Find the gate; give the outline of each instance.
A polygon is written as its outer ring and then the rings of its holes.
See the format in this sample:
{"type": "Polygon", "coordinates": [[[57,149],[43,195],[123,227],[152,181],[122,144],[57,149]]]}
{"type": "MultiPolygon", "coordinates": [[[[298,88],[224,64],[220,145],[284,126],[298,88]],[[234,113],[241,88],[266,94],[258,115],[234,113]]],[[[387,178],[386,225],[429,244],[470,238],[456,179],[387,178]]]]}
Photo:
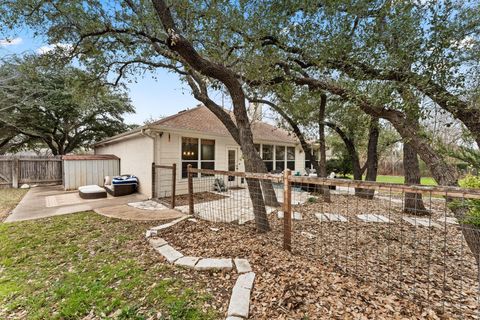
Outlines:
{"type": "Polygon", "coordinates": [[[152,199],[157,201],[171,208],[175,208],[176,184],[176,165],[175,163],[170,166],[164,165],[157,165],[154,163],[152,163],[152,199]]]}

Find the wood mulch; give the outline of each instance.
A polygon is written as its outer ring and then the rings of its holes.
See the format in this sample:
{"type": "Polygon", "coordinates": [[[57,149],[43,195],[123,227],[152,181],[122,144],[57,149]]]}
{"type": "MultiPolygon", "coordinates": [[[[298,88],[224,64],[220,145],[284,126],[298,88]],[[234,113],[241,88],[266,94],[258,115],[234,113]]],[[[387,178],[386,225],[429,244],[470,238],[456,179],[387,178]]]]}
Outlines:
{"type": "MultiPolygon", "coordinates": [[[[293,223],[293,253],[282,250],[283,232],[283,220],[277,218],[274,212],[268,217],[272,231],[265,234],[257,234],[252,221],[242,226],[201,221],[195,222],[185,221],[163,231],[159,234],[185,255],[216,257],[239,257],[248,259],[257,275],[252,295],[251,318],[256,319],[431,319],[474,318],[478,313],[475,276],[475,263],[457,227],[448,225],[447,230],[415,227],[401,221],[401,211],[399,206],[383,200],[365,200],[352,197],[332,195],[332,204],[326,204],[321,201],[295,206],[294,210],[302,213],[304,219],[293,223]],[[385,215],[396,222],[391,224],[361,223],[354,216],[363,213],[376,213],[385,215]],[[321,223],[313,214],[318,212],[341,213],[351,220],[347,223],[321,223]]],[[[446,209],[443,203],[432,202],[433,221],[442,215],[446,209]]]]}

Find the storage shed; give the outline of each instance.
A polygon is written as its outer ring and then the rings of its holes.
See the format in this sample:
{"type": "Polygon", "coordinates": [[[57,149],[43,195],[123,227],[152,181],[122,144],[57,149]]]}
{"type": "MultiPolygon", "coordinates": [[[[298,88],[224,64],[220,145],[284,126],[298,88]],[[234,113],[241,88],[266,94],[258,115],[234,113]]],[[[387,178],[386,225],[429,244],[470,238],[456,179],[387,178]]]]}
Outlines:
{"type": "Polygon", "coordinates": [[[66,155],[62,157],[64,170],[63,175],[64,186],[65,190],[71,190],[78,189],[78,187],[86,185],[95,185],[104,186],[104,176],[116,176],[120,175],[120,159],[114,155],[108,154],[103,154],[101,155],[66,155]]]}

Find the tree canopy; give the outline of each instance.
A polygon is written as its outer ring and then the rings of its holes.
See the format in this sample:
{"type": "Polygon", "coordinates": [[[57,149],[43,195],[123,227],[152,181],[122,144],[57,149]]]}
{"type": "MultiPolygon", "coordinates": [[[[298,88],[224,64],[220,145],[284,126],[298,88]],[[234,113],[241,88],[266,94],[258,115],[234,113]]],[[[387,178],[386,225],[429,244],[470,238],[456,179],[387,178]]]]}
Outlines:
{"type": "Polygon", "coordinates": [[[124,123],[123,114],[135,111],[126,94],[107,86],[87,72],[69,65],[52,67],[43,65],[34,57],[7,62],[0,66],[0,74],[3,80],[0,89],[0,108],[2,127],[0,134],[4,151],[14,151],[18,149],[48,147],[54,155],[66,154],[81,148],[89,148],[95,142],[127,130],[129,126],[124,123]]]}

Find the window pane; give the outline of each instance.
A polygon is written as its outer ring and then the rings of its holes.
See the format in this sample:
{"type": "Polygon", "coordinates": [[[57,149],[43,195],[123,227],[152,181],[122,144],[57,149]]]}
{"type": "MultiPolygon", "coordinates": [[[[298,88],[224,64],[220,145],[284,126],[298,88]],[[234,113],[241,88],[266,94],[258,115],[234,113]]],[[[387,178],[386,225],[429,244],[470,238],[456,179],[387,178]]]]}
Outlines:
{"type": "Polygon", "coordinates": [[[201,160],[215,160],[215,140],[208,140],[202,139],[201,142],[201,160]]]}
{"type": "Polygon", "coordinates": [[[275,149],[276,155],[276,160],[285,160],[285,147],[283,146],[276,146],[275,149]]]}
{"type": "Polygon", "coordinates": [[[254,144],[254,146],[258,154],[260,154],[260,144],[254,144]]]}
{"type": "Polygon", "coordinates": [[[295,160],[295,148],[293,147],[287,147],[287,160],[295,160]]]}
{"type": "Polygon", "coordinates": [[[275,171],[282,171],[285,169],[284,165],[285,167],[285,162],[283,161],[276,161],[276,166],[275,171]]]}
{"type": "MultiPolygon", "coordinates": [[[[190,164],[192,165],[192,168],[198,168],[198,162],[182,162],[182,178],[187,178],[188,176],[187,166],[190,164]]],[[[194,174],[194,178],[195,177],[198,175],[194,174]]]]}
{"type": "Polygon", "coordinates": [[[273,161],[264,161],[267,171],[268,172],[272,172],[273,170],[273,161]]]}
{"type": "MultiPolygon", "coordinates": [[[[214,170],[215,168],[215,162],[206,162],[202,161],[201,164],[201,169],[207,169],[214,170]]],[[[202,173],[201,176],[213,176],[213,174],[208,174],[202,173]]]]}
{"type": "Polygon", "coordinates": [[[190,138],[182,137],[182,160],[198,160],[198,139],[196,138],[190,138]]]}
{"type": "Polygon", "coordinates": [[[266,160],[273,160],[273,146],[271,145],[263,145],[263,159],[266,160]]]}
{"type": "Polygon", "coordinates": [[[305,169],[311,169],[311,167],[310,160],[305,160],[305,169]]]}
{"type": "Polygon", "coordinates": [[[287,168],[293,171],[295,170],[295,161],[287,161],[287,168]]]}

